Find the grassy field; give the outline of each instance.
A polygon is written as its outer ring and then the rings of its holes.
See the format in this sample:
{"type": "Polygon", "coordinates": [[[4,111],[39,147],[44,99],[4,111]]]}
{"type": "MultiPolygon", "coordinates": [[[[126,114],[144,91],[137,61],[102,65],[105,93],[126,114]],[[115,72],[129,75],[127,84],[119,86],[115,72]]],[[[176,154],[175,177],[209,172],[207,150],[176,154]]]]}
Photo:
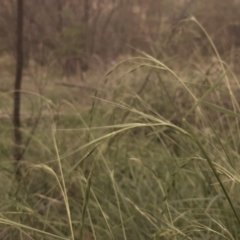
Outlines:
{"type": "MultiPolygon", "coordinates": [[[[113,239],[117,240],[174,239],[240,239],[240,207],[239,194],[240,168],[239,91],[238,74],[231,71],[232,65],[223,63],[220,59],[189,59],[183,63],[180,59],[168,59],[163,62],[144,54],[112,67],[107,72],[97,67],[87,73],[87,81],[78,88],[59,85],[61,78],[57,71],[47,68],[31,67],[24,72],[22,111],[22,130],[24,137],[24,154],[21,163],[22,178],[20,182],[14,178],[14,168],[11,151],[13,146],[11,114],[12,104],[12,95],[11,91],[14,77],[10,59],[4,59],[4,66],[1,70],[0,117],[0,181],[0,239],[61,239],[100,240],[113,239]]],[[[68,84],[80,85],[78,77],[74,76],[66,80],[68,84]]]]}

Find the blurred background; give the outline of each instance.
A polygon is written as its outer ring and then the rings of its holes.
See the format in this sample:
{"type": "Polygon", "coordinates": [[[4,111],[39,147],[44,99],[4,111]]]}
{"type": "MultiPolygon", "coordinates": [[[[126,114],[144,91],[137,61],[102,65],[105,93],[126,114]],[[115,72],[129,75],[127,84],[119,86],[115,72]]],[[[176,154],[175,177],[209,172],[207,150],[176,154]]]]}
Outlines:
{"type": "MultiPolygon", "coordinates": [[[[79,66],[84,72],[93,66],[112,65],[119,57],[134,54],[136,49],[144,51],[157,58],[174,57],[178,56],[177,60],[193,56],[198,57],[203,55],[207,57],[212,55],[212,48],[202,30],[192,22],[184,21],[192,15],[201,23],[212,39],[224,59],[230,59],[238,62],[238,53],[237,49],[240,45],[240,21],[239,16],[240,2],[236,0],[221,1],[217,0],[202,1],[198,0],[98,0],[37,0],[33,1],[25,0],[24,29],[24,47],[25,67],[32,63],[43,66],[50,64],[60,70],[65,74],[75,74],[79,66]],[[164,53],[160,50],[164,47],[164,53]]],[[[12,0],[1,0],[0,5],[0,57],[14,56],[15,52],[16,3],[12,0]]]]}

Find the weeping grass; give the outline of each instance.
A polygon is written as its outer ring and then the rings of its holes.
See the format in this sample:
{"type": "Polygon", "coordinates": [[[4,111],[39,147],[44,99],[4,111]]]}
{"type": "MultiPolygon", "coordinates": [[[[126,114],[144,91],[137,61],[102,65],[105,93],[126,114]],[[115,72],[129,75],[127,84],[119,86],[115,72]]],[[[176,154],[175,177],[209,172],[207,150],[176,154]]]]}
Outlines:
{"type": "MultiPolygon", "coordinates": [[[[220,64],[220,72],[195,79],[190,62],[182,72],[189,71],[186,75],[171,68],[167,63],[141,52],[142,56],[128,60],[126,70],[121,69],[123,62],[113,67],[102,79],[102,89],[107,88],[105,94],[97,91],[89,97],[91,105],[82,107],[78,93],[67,94],[68,99],[57,98],[57,87],[53,99],[31,92],[23,92],[31,96],[32,102],[39,111],[44,109],[44,114],[36,115],[40,118],[35,132],[31,132],[34,123],[25,119],[22,131],[25,139],[32,137],[21,162],[22,179],[18,183],[13,176],[14,167],[11,161],[11,120],[1,119],[0,153],[3,160],[0,164],[1,191],[0,196],[0,239],[69,239],[73,240],[104,239],[143,239],[238,239],[240,234],[239,206],[239,150],[239,106],[237,78],[228,66],[222,60],[209,36],[205,32],[220,64]],[[146,84],[144,77],[150,71],[153,71],[146,84]],[[139,94],[140,84],[145,84],[144,90],[139,94]],[[176,94],[179,88],[182,94],[176,94]]],[[[1,93],[0,98],[8,99],[11,93],[1,93]]],[[[189,20],[202,27],[194,18],[189,20]]],[[[30,112],[25,105],[26,113],[30,112]]]]}

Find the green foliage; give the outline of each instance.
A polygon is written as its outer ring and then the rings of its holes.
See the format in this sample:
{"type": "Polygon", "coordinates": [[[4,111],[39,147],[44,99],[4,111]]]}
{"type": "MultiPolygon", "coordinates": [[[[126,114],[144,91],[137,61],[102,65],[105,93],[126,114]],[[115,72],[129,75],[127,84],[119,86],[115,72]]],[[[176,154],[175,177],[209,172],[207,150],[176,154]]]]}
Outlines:
{"type": "MultiPolygon", "coordinates": [[[[156,58],[143,52],[137,57],[122,61],[102,76],[99,61],[96,69],[89,73],[86,84],[75,88],[68,89],[55,84],[55,80],[48,75],[49,69],[36,66],[26,69],[21,113],[24,155],[21,161],[21,171],[23,175],[20,182],[14,176],[15,166],[12,162],[12,152],[11,91],[3,89],[0,95],[0,155],[2,160],[0,164],[0,230],[2,239],[69,239],[73,240],[120,239],[129,240],[162,239],[240,239],[239,220],[240,145],[239,112],[239,72],[234,73],[234,64],[224,62],[210,35],[194,17],[185,23],[191,28],[198,28],[208,42],[210,57],[193,52],[190,58],[168,58],[169,49],[176,54],[182,35],[175,35],[165,41],[165,50],[156,58]]],[[[84,40],[86,33],[80,25],[72,25],[55,36],[56,54],[59,58],[85,52],[84,40]]],[[[8,75],[0,77],[0,85],[7,83],[13,77],[8,75]]],[[[113,17],[114,23],[127,34],[128,28],[123,24],[117,24],[117,18],[113,17]]],[[[70,78],[77,85],[77,79],[70,78]]]]}
{"type": "Polygon", "coordinates": [[[66,28],[63,29],[62,32],[58,33],[55,38],[54,42],[55,48],[55,52],[57,57],[74,56],[78,54],[82,54],[84,52],[85,48],[85,33],[84,29],[80,24],[78,25],[75,24],[70,27],[66,28]]]}

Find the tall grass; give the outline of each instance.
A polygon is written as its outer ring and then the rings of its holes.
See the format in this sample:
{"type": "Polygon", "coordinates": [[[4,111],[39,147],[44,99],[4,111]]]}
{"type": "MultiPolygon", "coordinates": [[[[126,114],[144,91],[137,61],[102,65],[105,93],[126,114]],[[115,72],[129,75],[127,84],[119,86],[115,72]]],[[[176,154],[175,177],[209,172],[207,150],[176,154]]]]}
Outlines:
{"type": "Polygon", "coordinates": [[[17,182],[12,176],[13,169],[10,150],[13,143],[11,139],[11,122],[5,113],[9,108],[6,99],[9,99],[10,93],[1,93],[0,97],[6,102],[1,113],[1,125],[0,152],[2,160],[0,164],[1,189],[0,194],[0,239],[105,239],[143,239],[238,239],[240,234],[239,227],[239,153],[239,84],[229,65],[222,60],[209,36],[207,35],[217,57],[217,64],[221,67],[213,72],[211,59],[207,59],[197,67],[197,58],[192,57],[190,62],[186,60],[185,67],[179,67],[182,63],[175,59],[161,61],[144,53],[139,57],[131,59],[116,66],[107,73],[99,84],[99,76],[93,74],[88,84],[101,86],[101,90],[90,93],[60,88],[53,83],[49,84],[43,96],[25,90],[24,94],[31,97],[31,105],[27,97],[24,101],[24,111],[22,115],[24,125],[22,132],[26,139],[34,132],[30,131],[38,120],[38,125],[25,152],[21,166],[23,177],[21,182],[17,182]],[[31,115],[32,106],[42,111],[42,114],[31,115]],[[145,85],[145,77],[151,69],[152,73],[145,85]],[[144,82],[144,91],[138,91],[144,82]],[[82,96],[86,97],[83,107],[82,96]]]}

